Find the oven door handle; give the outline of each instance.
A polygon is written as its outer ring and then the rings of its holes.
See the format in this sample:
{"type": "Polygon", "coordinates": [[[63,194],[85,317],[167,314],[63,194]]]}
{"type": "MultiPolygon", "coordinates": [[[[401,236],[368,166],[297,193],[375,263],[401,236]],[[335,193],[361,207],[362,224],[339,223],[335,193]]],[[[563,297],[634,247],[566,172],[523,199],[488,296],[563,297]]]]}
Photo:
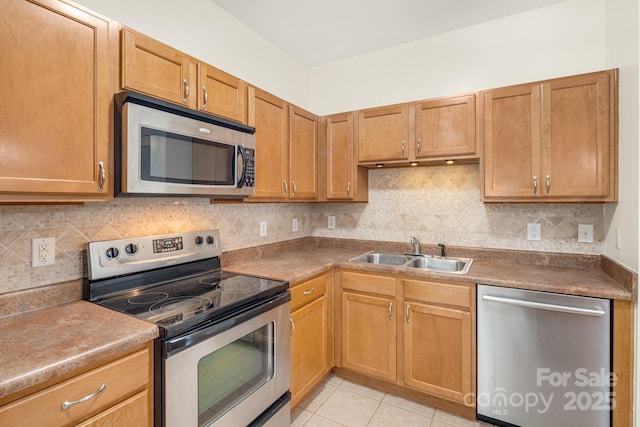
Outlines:
{"type": "Polygon", "coordinates": [[[288,302],[291,301],[291,294],[288,290],[265,301],[262,301],[239,312],[235,312],[215,323],[206,325],[177,337],[165,341],[163,347],[163,356],[167,358],[189,347],[204,341],[220,333],[230,329],[249,320],[288,302]]]}

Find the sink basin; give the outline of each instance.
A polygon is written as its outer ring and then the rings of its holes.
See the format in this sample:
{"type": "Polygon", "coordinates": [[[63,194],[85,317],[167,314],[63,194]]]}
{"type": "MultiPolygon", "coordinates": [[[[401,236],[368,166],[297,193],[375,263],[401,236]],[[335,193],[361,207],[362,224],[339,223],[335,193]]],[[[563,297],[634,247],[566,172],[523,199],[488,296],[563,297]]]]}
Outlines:
{"type": "Polygon", "coordinates": [[[369,252],[352,259],[351,261],[367,263],[372,264],[377,264],[395,266],[400,266],[412,260],[414,257],[400,254],[394,254],[374,252],[369,252]]]}
{"type": "Polygon", "coordinates": [[[374,252],[369,252],[351,259],[351,261],[379,265],[383,265],[401,267],[459,274],[464,274],[468,273],[473,260],[469,258],[445,258],[420,255],[401,254],[374,252]]]}
{"type": "Polygon", "coordinates": [[[470,268],[472,259],[454,258],[419,257],[416,258],[407,263],[406,267],[438,271],[462,274],[466,274],[470,268]]]}

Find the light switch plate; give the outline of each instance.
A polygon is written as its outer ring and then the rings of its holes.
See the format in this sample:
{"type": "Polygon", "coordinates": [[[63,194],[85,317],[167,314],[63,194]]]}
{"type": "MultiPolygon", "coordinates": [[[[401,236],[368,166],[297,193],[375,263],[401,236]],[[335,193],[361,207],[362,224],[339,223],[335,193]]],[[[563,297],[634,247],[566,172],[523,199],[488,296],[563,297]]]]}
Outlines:
{"type": "Polygon", "coordinates": [[[298,220],[297,218],[293,218],[292,221],[292,232],[297,232],[298,230],[298,220]]]}
{"type": "Polygon", "coordinates": [[[265,221],[261,221],[260,224],[260,237],[264,237],[267,236],[267,222],[265,221]]]}
{"type": "Polygon", "coordinates": [[[335,221],[335,216],[328,216],[328,228],[331,229],[335,229],[336,222],[335,221]]]}

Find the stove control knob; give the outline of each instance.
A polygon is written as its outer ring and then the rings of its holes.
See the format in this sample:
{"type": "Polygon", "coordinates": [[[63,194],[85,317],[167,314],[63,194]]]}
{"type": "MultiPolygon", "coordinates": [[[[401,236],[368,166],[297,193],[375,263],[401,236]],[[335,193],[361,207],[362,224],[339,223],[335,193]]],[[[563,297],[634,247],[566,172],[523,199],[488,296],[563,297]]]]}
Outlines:
{"type": "Polygon", "coordinates": [[[214,244],[215,241],[213,236],[207,236],[206,241],[208,245],[210,245],[214,244]]]}
{"type": "Polygon", "coordinates": [[[132,243],[125,246],[125,252],[129,255],[134,255],[138,252],[139,248],[137,244],[133,243],[132,243]]]}
{"type": "Polygon", "coordinates": [[[202,236],[197,236],[195,239],[196,246],[197,245],[202,245],[203,241],[203,240],[202,236]]]}
{"type": "Polygon", "coordinates": [[[119,255],[119,251],[118,249],[114,247],[111,247],[107,249],[105,254],[108,259],[116,259],[119,255]]]}

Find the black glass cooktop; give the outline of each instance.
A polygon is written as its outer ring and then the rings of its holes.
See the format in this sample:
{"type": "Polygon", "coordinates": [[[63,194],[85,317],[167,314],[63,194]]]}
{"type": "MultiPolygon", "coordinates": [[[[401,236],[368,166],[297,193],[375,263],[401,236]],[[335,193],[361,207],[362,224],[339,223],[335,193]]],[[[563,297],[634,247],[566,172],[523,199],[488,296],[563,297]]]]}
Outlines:
{"type": "Polygon", "coordinates": [[[175,336],[193,327],[225,317],[231,313],[283,292],[289,287],[287,282],[227,272],[222,270],[216,270],[151,286],[147,286],[118,294],[95,302],[104,306],[156,324],[160,327],[161,337],[175,336]]]}

